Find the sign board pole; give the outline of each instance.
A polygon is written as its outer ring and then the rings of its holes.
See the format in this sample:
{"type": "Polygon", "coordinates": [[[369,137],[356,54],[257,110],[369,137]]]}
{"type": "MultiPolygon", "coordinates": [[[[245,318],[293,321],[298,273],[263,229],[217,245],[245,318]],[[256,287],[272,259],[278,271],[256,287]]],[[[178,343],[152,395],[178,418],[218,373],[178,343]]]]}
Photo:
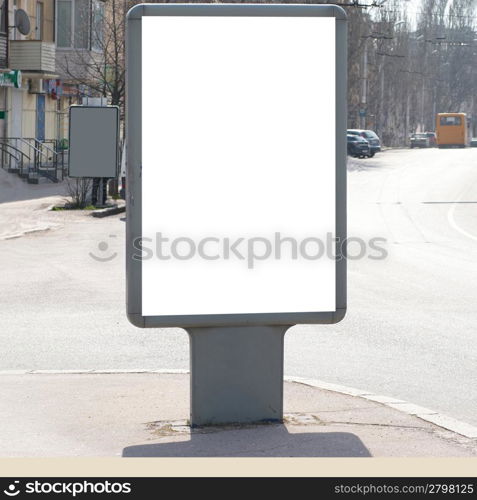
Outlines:
{"type": "Polygon", "coordinates": [[[140,4],[129,10],[127,22],[127,199],[126,252],[127,318],[139,328],[184,327],[190,340],[191,394],[191,426],[264,421],[279,422],[283,420],[283,380],[284,336],[289,327],[298,324],[330,324],[339,322],[346,313],[346,261],[343,248],[346,237],[346,39],[347,27],[345,10],[333,5],[220,4],[140,4]],[[223,257],[165,259],[157,244],[167,232],[192,250],[201,246],[189,236],[223,242],[234,236],[264,235],[281,229],[300,232],[301,237],[329,234],[334,256],[327,255],[321,262],[293,259],[261,262],[259,269],[240,269],[240,265],[223,257]]]}
{"type": "Polygon", "coordinates": [[[230,423],[265,422],[283,422],[283,379],[284,335],[289,326],[243,326],[232,327],[187,328],[190,339],[190,392],[191,396],[190,421],[192,426],[197,426],[230,423]]]}
{"type": "Polygon", "coordinates": [[[99,178],[98,197],[100,206],[104,206],[105,205],[104,190],[105,182],[105,178],[101,177],[102,178],[99,178]]]}

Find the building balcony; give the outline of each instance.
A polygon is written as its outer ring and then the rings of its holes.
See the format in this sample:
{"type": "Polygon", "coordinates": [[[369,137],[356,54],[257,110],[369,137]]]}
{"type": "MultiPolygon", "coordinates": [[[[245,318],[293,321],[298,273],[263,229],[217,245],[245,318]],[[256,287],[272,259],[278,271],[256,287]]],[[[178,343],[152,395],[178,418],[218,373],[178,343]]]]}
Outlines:
{"type": "Polygon", "coordinates": [[[9,66],[13,69],[22,71],[23,75],[29,78],[56,78],[55,70],[56,68],[55,61],[55,56],[56,52],[54,43],[50,43],[39,40],[11,40],[9,43],[9,66]]]}

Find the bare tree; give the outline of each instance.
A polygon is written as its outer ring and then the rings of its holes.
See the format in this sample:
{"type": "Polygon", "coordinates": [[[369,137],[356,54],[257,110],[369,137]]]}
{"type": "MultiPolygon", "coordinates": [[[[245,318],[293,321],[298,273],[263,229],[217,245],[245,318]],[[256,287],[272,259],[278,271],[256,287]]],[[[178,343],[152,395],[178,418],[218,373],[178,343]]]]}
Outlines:
{"type": "Polygon", "coordinates": [[[359,98],[359,85],[356,78],[366,78],[367,87],[366,128],[374,128],[382,138],[386,145],[402,146],[406,144],[410,132],[434,130],[436,112],[466,112],[471,117],[475,116],[474,94],[476,90],[475,67],[477,52],[475,26],[476,0],[423,0],[418,12],[408,12],[408,4],[403,0],[388,0],[367,17],[354,14],[349,15],[350,26],[349,102],[349,124],[356,126],[356,109],[359,98]],[[363,50],[362,35],[363,20],[367,39],[367,65],[366,74],[357,69],[363,66],[363,50]],[[360,47],[356,54],[351,51],[352,46],[360,47]]]}
{"type": "MultiPolygon", "coordinates": [[[[473,127],[477,128],[476,92],[477,40],[475,25],[477,0],[422,0],[418,7],[404,0],[344,0],[340,2],[348,13],[348,127],[353,128],[365,127],[376,130],[386,146],[404,146],[410,133],[416,131],[434,130],[436,112],[464,111],[475,118],[473,127]]],[[[64,69],[73,81],[87,85],[99,95],[108,96],[112,104],[119,105],[124,117],[125,83],[125,19],[127,11],[139,1],[135,0],[108,0],[101,23],[94,23],[92,36],[101,57],[93,56],[84,51],[77,51],[77,55],[67,62],[64,69]]],[[[286,3],[326,4],[334,1],[288,0],[286,3]]],[[[234,0],[228,3],[265,3],[257,0],[234,0]]],[[[188,3],[223,3],[215,0],[194,0],[188,3]]],[[[163,3],[183,3],[183,0],[163,0],[163,3]]],[[[284,3],[278,0],[266,3],[284,3]]]]}
{"type": "Polygon", "coordinates": [[[124,110],[125,82],[125,22],[127,11],[140,1],[136,0],[108,0],[104,5],[104,10],[98,10],[92,13],[90,25],[91,39],[91,45],[94,50],[87,51],[80,49],[74,49],[70,55],[59,61],[60,69],[66,74],[68,79],[77,84],[87,86],[97,94],[109,98],[112,105],[117,105],[124,110]]]}
{"type": "Polygon", "coordinates": [[[81,209],[86,207],[89,200],[89,194],[91,190],[92,183],[92,179],[88,178],[66,178],[66,184],[67,192],[72,201],[67,205],[71,208],[77,208],[81,209]]]}

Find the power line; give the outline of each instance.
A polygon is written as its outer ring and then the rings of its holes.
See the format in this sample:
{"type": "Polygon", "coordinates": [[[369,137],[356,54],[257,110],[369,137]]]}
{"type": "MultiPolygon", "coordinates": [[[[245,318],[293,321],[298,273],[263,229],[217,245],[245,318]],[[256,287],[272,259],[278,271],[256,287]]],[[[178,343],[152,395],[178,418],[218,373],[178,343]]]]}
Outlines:
{"type": "Polygon", "coordinates": [[[416,11],[404,9],[405,10],[388,9],[384,9],[380,12],[389,13],[396,13],[401,14],[406,13],[423,16],[429,16],[441,18],[457,18],[477,20],[477,16],[469,14],[465,15],[457,14],[442,14],[435,12],[416,11]]]}

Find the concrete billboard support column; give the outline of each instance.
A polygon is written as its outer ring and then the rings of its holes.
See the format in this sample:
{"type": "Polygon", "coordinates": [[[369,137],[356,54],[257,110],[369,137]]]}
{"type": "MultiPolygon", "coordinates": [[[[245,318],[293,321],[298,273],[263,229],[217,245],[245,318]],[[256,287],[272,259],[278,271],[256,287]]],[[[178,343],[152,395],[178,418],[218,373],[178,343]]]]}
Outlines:
{"type": "Polygon", "coordinates": [[[283,422],[283,386],[284,336],[289,326],[238,326],[236,327],[208,327],[187,329],[190,339],[191,385],[191,426],[195,426],[234,423],[269,422],[283,422]]]}

